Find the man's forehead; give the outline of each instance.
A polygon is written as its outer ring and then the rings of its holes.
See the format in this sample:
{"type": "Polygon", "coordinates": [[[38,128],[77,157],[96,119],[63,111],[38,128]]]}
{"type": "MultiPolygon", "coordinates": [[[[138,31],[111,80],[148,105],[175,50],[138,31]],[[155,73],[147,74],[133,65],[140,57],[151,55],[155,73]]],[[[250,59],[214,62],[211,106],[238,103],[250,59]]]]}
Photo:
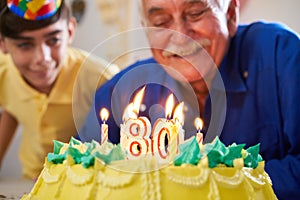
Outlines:
{"type": "Polygon", "coordinates": [[[140,5],[138,6],[142,9],[140,10],[147,9],[143,11],[145,11],[153,8],[153,6],[156,10],[160,9],[160,5],[165,5],[165,3],[169,3],[171,5],[176,5],[183,4],[181,5],[187,4],[202,3],[209,6],[210,7],[214,8],[218,8],[222,10],[227,10],[228,6],[230,0],[162,0],[138,0],[138,1],[140,5]]]}
{"type": "MultiPolygon", "coordinates": [[[[203,3],[211,5],[220,5],[220,1],[223,1],[221,0],[164,0],[165,2],[169,1],[167,2],[172,2],[174,4],[181,3],[179,4],[194,3],[203,3]]],[[[139,0],[139,2],[143,2],[140,4],[147,5],[151,6],[152,4],[161,3],[162,3],[161,0],[139,0]]]]}

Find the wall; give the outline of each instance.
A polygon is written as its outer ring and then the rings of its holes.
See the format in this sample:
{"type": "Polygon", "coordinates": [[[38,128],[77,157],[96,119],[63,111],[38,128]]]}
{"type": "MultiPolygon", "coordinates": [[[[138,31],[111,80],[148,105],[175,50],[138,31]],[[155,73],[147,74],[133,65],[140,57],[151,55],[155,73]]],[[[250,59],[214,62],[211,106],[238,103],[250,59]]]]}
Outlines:
{"type": "Polygon", "coordinates": [[[299,10],[300,6],[300,0],[245,0],[245,6],[242,11],[240,18],[241,23],[246,23],[254,21],[261,19],[268,21],[275,21],[279,22],[284,23],[290,27],[294,30],[299,34],[300,32],[300,14],[299,10]]]}

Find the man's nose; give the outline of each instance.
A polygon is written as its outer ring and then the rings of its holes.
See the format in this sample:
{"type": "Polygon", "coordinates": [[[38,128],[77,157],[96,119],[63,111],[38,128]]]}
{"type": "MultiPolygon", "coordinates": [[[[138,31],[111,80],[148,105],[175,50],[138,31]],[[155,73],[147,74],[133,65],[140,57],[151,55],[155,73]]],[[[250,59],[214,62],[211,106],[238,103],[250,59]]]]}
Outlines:
{"type": "Polygon", "coordinates": [[[182,45],[186,43],[190,40],[189,35],[188,37],[189,28],[185,21],[183,20],[180,20],[176,21],[171,29],[172,29],[171,37],[170,39],[172,43],[178,44],[182,45]]]}

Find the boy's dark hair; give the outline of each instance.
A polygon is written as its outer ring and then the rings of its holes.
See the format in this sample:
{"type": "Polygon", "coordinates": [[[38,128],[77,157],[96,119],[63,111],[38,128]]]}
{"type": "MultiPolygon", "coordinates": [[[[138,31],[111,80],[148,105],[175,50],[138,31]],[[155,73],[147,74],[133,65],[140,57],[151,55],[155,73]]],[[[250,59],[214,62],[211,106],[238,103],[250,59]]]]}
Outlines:
{"type": "Polygon", "coordinates": [[[68,20],[70,16],[70,12],[64,0],[62,0],[61,6],[60,7],[54,15],[45,19],[39,20],[27,20],[18,16],[12,12],[11,12],[7,6],[7,1],[5,0],[0,0],[0,33],[3,37],[7,37],[12,38],[17,37],[20,33],[24,31],[29,30],[29,31],[39,29],[47,26],[56,22],[60,19],[66,19],[68,20]]]}

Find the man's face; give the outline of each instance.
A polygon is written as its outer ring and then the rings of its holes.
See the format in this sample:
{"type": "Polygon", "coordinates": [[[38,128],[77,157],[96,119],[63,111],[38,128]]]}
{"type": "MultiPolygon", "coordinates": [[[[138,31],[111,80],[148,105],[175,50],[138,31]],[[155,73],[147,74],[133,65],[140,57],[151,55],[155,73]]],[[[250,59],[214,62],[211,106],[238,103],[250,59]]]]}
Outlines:
{"type": "Polygon", "coordinates": [[[61,69],[67,50],[68,45],[71,41],[71,37],[73,34],[75,23],[73,19],[69,22],[65,19],[61,19],[55,23],[41,29],[30,31],[24,31],[15,38],[11,38],[5,37],[2,41],[2,46],[5,52],[10,54],[15,65],[24,79],[30,86],[39,91],[46,93],[50,91],[61,69]]]}
{"type": "Polygon", "coordinates": [[[202,79],[202,77],[208,76],[215,66],[219,66],[228,47],[230,37],[227,19],[227,11],[222,10],[214,0],[209,3],[204,0],[142,0],[142,7],[144,15],[144,26],[149,27],[158,27],[159,29],[148,29],[146,33],[151,47],[154,58],[160,63],[173,75],[178,78],[172,71],[179,72],[187,81],[192,82],[202,79]]]}

